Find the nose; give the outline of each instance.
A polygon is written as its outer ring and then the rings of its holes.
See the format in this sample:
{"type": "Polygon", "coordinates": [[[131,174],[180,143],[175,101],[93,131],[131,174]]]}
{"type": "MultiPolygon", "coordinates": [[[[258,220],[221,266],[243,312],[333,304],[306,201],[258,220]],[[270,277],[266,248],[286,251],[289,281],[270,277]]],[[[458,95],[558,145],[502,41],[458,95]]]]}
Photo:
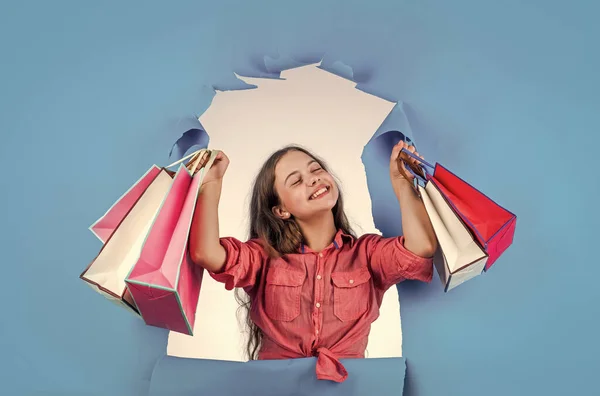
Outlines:
{"type": "Polygon", "coordinates": [[[318,182],[320,181],[320,178],[317,176],[315,175],[310,178],[309,179],[309,186],[313,186],[318,182]]]}

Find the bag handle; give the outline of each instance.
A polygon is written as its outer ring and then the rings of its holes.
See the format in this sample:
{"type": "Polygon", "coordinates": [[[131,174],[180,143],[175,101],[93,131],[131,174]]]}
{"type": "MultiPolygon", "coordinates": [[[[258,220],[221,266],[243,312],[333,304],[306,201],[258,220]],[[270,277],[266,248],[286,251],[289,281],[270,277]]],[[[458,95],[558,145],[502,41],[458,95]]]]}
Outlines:
{"type": "Polygon", "coordinates": [[[166,169],[170,168],[187,160],[190,159],[188,163],[186,164],[186,168],[190,171],[192,175],[196,172],[196,170],[204,167],[209,162],[210,158],[210,150],[206,149],[200,149],[184,157],[165,167],[166,169]]]}
{"type": "Polygon", "coordinates": [[[417,185],[420,180],[425,186],[428,174],[427,167],[431,168],[433,170],[435,169],[432,165],[422,159],[407,149],[403,148],[400,153],[397,160],[398,170],[406,180],[409,180],[410,178],[404,170],[400,163],[404,163],[407,170],[410,174],[414,177],[412,186],[419,196],[419,191],[417,185]],[[411,157],[421,163],[417,166],[416,166],[408,161],[411,157]]]}
{"type": "Polygon", "coordinates": [[[202,154],[198,153],[198,154],[194,159],[192,169],[187,168],[190,170],[191,175],[194,175],[197,169],[202,169],[203,171],[205,170],[205,166],[207,165],[211,158],[211,154],[212,154],[211,150],[205,150],[202,154]]]}
{"type": "Polygon", "coordinates": [[[434,171],[435,167],[429,163],[419,157],[405,148],[403,148],[400,153],[400,158],[402,158],[402,155],[405,154],[410,157],[411,157],[421,163],[421,167],[425,172],[426,175],[428,173],[426,168],[429,168],[434,171]]]}

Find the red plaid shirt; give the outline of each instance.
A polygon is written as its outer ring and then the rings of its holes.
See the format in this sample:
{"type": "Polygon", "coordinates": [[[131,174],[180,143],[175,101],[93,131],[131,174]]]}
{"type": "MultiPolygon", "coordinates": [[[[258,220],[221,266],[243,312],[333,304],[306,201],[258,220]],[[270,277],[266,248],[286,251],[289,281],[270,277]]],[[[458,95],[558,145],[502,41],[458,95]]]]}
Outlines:
{"type": "Polygon", "coordinates": [[[231,237],[221,238],[220,242],[228,254],[224,270],[210,275],[216,280],[224,283],[227,290],[237,287],[244,288],[252,300],[251,318],[264,333],[259,359],[287,359],[317,356],[316,374],[318,378],[341,382],[347,378],[347,373],[339,358],[364,358],[371,325],[379,316],[379,310],[385,291],[407,278],[430,283],[433,273],[432,259],[420,257],[405,249],[403,237],[384,238],[374,234],[367,234],[357,239],[338,231],[331,245],[318,254],[304,245],[297,254],[288,254],[276,259],[270,259],[257,240],[243,242],[231,237]]]}

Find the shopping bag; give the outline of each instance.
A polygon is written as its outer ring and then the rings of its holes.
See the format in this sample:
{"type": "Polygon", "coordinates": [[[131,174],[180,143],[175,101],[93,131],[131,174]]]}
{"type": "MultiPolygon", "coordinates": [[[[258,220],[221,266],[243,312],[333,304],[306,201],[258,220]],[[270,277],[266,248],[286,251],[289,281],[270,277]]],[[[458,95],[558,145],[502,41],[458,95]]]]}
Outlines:
{"type": "Polygon", "coordinates": [[[418,185],[418,190],[429,217],[438,241],[438,248],[433,260],[434,265],[443,284],[446,292],[452,289],[482,273],[484,267],[489,257],[475,239],[440,191],[434,180],[429,179],[424,186],[418,185]]]}
{"type": "Polygon", "coordinates": [[[108,239],[127,214],[154,180],[161,171],[160,167],[154,165],[138,180],[108,209],[104,215],[97,220],[89,227],[90,231],[100,239],[104,244],[108,239]]]}
{"type": "Polygon", "coordinates": [[[126,277],[139,257],[145,239],[164,199],[172,184],[174,172],[167,169],[187,159],[191,160],[186,166],[193,169],[202,159],[203,150],[199,150],[164,168],[153,166],[134,186],[126,195],[130,194],[125,200],[121,199],[113,206],[113,210],[109,210],[110,215],[102,217],[107,221],[101,220],[104,226],[97,228],[101,235],[107,236],[105,243],[96,257],[80,275],[80,279],[105,297],[139,316],[139,312],[125,282],[126,277]],[[135,202],[127,202],[134,195],[138,195],[135,202]],[[154,177],[148,182],[150,173],[154,177]]]}
{"type": "Polygon", "coordinates": [[[217,152],[211,151],[209,160],[198,173],[191,172],[184,166],[180,167],[174,177],[172,185],[150,229],[138,259],[125,280],[140,313],[146,324],[193,336],[196,308],[199,296],[203,270],[192,262],[188,250],[188,242],[192,219],[205,171],[212,165],[217,152]]]}
{"type": "Polygon", "coordinates": [[[513,242],[517,219],[515,215],[499,205],[488,197],[440,164],[436,164],[433,177],[438,187],[451,205],[468,227],[489,256],[488,260],[484,269],[487,271],[508,248],[513,242]]]}
{"type": "Polygon", "coordinates": [[[438,163],[434,166],[422,160],[409,151],[404,149],[401,154],[416,159],[421,163],[421,168],[408,170],[415,171],[420,178],[433,179],[442,193],[454,210],[462,219],[489,256],[484,270],[488,270],[507,249],[512,245],[516,228],[516,215],[501,206],[471,185],[438,163]],[[429,173],[428,169],[433,170],[433,174],[429,173]]]}
{"type": "MultiPolygon", "coordinates": [[[[408,169],[415,177],[415,187],[425,202],[427,198],[422,196],[423,189],[427,190],[427,185],[432,184],[427,192],[436,195],[441,195],[446,203],[459,218],[475,240],[488,256],[483,269],[487,270],[513,242],[516,224],[516,216],[492,200],[441,165],[436,163],[435,167],[419,158],[405,148],[401,153],[399,160],[404,161],[407,165],[409,157],[416,159],[421,166],[416,167],[409,165],[408,169]],[[433,170],[433,175],[427,170],[433,170]]],[[[472,267],[474,271],[479,267],[472,267]]]]}
{"type": "Polygon", "coordinates": [[[126,307],[138,315],[137,309],[126,287],[125,278],[135,263],[141,250],[144,239],[148,232],[155,216],[172,182],[172,178],[165,169],[161,169],[131,208],[123,217],[120,222],[110,234],[97,256],[83,272],[80,277],[84,282],[109,299],[126,307]]]}
{"type": "MultiPolygon", "coordinates": [[[[106,213],[93,223],[89,228],[91,232],[99,238],[102,243],[105,243],[120,223],[161,171],[161,167],[154,165],[126,191],[106,212],[106,213]]],[[[171,176],[174,172],[167,170],[171,167],[189,159],[187,166],[189,169],[194,165],[194,161],[203,152],[199,150],[188,155],[168,166],[164,167],[171,176]]]]}

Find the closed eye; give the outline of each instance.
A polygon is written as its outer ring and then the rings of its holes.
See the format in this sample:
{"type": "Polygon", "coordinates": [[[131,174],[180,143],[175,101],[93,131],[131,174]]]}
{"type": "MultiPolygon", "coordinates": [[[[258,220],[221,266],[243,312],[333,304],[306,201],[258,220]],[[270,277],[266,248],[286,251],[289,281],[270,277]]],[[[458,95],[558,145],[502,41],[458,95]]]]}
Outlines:
{"type": "Polygon", "coordinates": [[[319,168],[316,168],[312,170],[311,169],[311,173],[315,173],[323,169],[321,167],[317,167],[319,168]]]}

